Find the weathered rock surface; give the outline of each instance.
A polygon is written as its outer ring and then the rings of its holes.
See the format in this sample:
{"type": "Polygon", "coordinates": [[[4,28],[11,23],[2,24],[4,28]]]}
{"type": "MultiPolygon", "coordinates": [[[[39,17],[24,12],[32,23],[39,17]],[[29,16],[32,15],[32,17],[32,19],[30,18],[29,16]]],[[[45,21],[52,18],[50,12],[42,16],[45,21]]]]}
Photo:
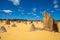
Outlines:
{"type": "Polygon", "coordinates": [[[6,28],[3,26],[0,28],[0,32],[7,32],[6,28]]]}
{"type": "Polygon", "coordinates": [[[53,31],[58,32],[58,30],[57,23],[55,23],[56,21],[52,18],[50,14],[45,11],[44,10],[43,16],[43,20],[44,28],[42,28],[49,31],[53,31]]]}
{"type": "Polygon", "coordinates": [[[43,16],[43,20],[44,28],[45,30],[49,30],[52,31],[53,29],[53,20],[49,13],[48,13],[45,11],[44,10],[43,16]]]}

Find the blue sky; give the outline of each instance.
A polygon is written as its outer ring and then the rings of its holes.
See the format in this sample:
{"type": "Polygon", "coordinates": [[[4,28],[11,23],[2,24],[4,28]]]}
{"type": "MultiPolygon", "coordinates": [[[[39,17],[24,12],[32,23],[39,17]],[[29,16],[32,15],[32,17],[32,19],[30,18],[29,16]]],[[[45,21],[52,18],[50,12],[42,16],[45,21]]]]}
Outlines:
{"type": "Polygon", "coordinates": [[[22,19],[35,20],[42,20],[43,19],[43,15],[42,15],[45,9],[52,17],[53,18],[56,20],[60,20],[60,2],[59,4],[60,0],[0,0],[0,19],[8,19],[6,18],[11,19],[22,19]]]}

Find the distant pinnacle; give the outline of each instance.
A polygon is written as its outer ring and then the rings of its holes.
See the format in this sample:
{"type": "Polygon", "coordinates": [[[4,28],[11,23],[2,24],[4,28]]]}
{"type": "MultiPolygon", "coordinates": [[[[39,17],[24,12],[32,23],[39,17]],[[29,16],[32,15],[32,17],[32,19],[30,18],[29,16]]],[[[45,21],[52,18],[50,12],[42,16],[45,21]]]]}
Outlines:
{"type": "Polygon", "coordinates": [[[45,9],[44,13],[48,13],[45,9]]]}

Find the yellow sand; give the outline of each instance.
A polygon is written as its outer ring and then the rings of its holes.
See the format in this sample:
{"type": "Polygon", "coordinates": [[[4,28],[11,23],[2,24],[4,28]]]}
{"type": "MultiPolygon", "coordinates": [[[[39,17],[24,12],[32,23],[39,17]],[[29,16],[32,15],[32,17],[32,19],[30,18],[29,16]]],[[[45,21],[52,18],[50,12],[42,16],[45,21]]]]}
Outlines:
{"type": "MultiPolygon", "coordinates": [[[[60,33],[55,32],[51,32],[43,30],[38,30],[31,32],[30,31],[31,23],[30,25],[28,21],[28,24],[24,24],[23,22],[21,23],[14,22],[17,26],[16,27],[12,27],[13,22],[11,22],[11,25],[6,25],[5,22],[3,23],[0,22],[0,28],[1,26],[5,26],[5,27],[7,31],[8,32],[0,33],[0,35],[1,39],[0,40],[56,40],[60,40],[60,33]]],[[[43,25],[40,21],[39,23],[34,22],[34,25],[37,27],[43,27],[43,25]]]]}

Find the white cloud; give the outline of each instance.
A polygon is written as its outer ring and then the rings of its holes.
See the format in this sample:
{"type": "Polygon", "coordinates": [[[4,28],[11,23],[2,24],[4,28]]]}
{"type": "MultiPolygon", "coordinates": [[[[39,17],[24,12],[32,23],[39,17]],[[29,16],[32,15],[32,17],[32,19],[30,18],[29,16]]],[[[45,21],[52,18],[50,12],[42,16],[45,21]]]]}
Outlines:
{"type": "Polygon", "coordinates": [[[49,10],[51,9],[46,9],[49,10]]]}
{"type": "Polygon", "coordinates": [[[24,14],[24,10],[22,9],[18,9],[18,11],[22,14],[24,14]]]}
{"type": "Polygon", "coordinates": [[[24,13],[25,9],[24,11],[23,7],[19,7],[18,11],[22,13],[24,13]]]}
{"type": "Polygon", "coordinates": [[[15,5],[17,5],[15,6],[19,5],[21,0],[8,0],[10,1],[15,5]]]}
{"type": "Polygon", "coordinates": [[[25,13],[20,13],[23,14],[25,13]]]}
{"type": "Polygon", "coordinates": [[[3,12],[7,13],[11,13],[13,11],[9,10],[0,10],[3,12]]]}
{"type": "Polygon", "coordinates": [[[52,13],[55,11],[51,10],[51,14],[52,13]]]}
{"type": "Polygon", "coordinates": [[[44,12],[39,12],[42,13],[44,12]]]}
{"type": "Polygon", "coordinates": [[[24,7],[19,7],[19,9],[22,9],[24,7]]]}
{"type": "Polygon", "coordinates": [[[36,9],[38,8],[33,8],[33,12],[36,12],[36,9]]]}
{"type": "Polygon", "coordinates": [[[35,16],[38,14],[33,14],[35,16]]]}
{"type": "Polygon", "coordinates": [[[59,2],[57,0],[53,0],[55,1],[52,3],[56,4],[59,2]]]}
{"type": "Polygon", "coordinates": [[[54,8],[59,8],[59,5],[55,4],[57,5],[54,5],[54,8]]]}
{"type": "Polygon", "coordinates": [[[58,1],[59,0],[54,0],[53,5],[54,3],[54,8],[59,8],[58,1]]]}
{"type": "Polygon", "coordinates": [[[18,9],[19,12],[24,12],[24,10],[22,9],[18,9]]]}
{"type": "Polygon", "coordinates": [[[38,18],[39,18],[39,16],[35,16],[38,18]]]}

